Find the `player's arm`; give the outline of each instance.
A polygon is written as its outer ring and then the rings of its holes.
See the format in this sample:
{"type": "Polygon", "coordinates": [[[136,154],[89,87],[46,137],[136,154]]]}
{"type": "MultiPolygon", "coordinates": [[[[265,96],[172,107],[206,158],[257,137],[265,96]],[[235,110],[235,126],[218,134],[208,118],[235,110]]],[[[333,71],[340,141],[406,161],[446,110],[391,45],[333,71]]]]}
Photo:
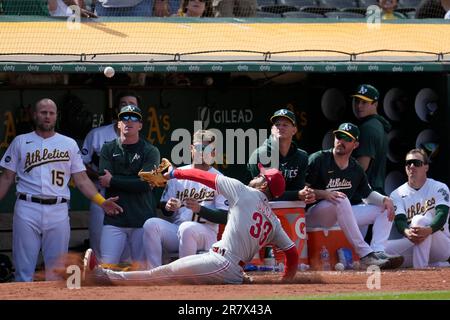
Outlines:
{"type": "Polygon", "coordinates": [[[116,202],[120,197],[113,197],[106,199],[97,191],[97,189],[87,175],[85,171],[80,171],[82,172],[73,173],[72,176],[74,182],[77,188],[89,199],[97,204],[102,207],[107,214],[115,215],[123,212],[123,210],[116,202]]]}
{"type": "Polygon", "coordinates": [[[4,199],[3,198],[6,194],[13,183],[14,183],[16,174],[15,172],[5,168],[3,168],[3,172],[0,176],[0,199],[4,199]]]}
{"type": "Polygon", "coordinates": [[[217,190],[216,180],[217,174],[198,169],[194,169],[178,170],[176,169],[164,175],[170,179],[174,178],[179,179],[184,179],[193,181],[198,182],[207,186],[215,190],[217,190]]]}

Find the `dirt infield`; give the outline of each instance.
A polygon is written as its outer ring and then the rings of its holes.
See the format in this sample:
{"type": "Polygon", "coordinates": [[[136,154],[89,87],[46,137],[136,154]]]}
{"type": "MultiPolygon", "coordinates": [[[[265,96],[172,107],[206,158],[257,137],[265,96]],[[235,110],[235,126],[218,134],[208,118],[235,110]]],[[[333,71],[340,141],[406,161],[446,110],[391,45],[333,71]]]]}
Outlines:
{"type": "MultiPolygon", "coordinates": [[[[0,284],[0,300],[22,299],[27,300],[146,300],[193,300],[264,299],[300,298],[304,296],[360,292],[373,292],[379,290],[369,290],[367,286],[368,274],[363,272],[344,271],[346,272],[299,272],[295,279],[295,283],[289,284],[275,284],[280,273],[250,273],[254,280],[253,284],[237,285],[198,285],[154,286],[84,287],[78,289],[67,289],[64,282],[48,282],[38,281],[31,283],[8,283],[0,284]]],[[[381,273],[381,292],[418,291],[450,290],[450,268],[437,268],[425,270],[409,270],[387,271],[381,273]]]]}

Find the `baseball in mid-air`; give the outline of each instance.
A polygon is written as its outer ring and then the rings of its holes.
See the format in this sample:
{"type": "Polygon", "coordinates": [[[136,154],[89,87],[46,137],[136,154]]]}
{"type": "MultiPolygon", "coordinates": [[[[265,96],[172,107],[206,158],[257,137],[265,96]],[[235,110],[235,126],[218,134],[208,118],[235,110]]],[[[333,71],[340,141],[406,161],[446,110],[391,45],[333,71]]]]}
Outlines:
{"type": "Polygon", "coordinates": [[[345,267],[342,263],[339,262],[335,264],[335,270],[338,271],[342,271],[346,268],[345,267]]]}
{"type": "Polygon", "coordinates": [[[104,69],[104,75],[109,78],[113,77],[115,73],[115,71],[113,67],[109,66],[104,69]]]}

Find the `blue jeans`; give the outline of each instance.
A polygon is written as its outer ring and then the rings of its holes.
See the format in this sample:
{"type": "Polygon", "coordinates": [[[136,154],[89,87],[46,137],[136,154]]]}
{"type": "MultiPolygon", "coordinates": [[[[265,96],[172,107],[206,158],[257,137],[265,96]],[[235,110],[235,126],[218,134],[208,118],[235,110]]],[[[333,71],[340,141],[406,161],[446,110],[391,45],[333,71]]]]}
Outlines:
{"type": "Polygon", "coordinates": [[[102,6],[101,2],[96,2],[95,11],[98,16],[148,16],[148,17],[153,15],[153,0],[144,0],[135,6],[129,7],[107,8],[102,6]]]}

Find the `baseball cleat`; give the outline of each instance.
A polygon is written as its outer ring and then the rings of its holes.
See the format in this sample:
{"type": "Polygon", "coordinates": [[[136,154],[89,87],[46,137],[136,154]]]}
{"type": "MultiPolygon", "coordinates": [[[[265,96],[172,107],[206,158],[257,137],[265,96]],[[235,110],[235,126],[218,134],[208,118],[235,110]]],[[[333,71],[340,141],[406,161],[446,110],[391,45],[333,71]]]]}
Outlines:
{"type": "Polygon", "coordinates": [[[84,256],[83,261],[83,267],[82,280],[84,281],[86,280],[86,276],[94,270],[97,265],[97,260],[94,251],[91,249],[87,249],[84,256]]]}
{"type": "Polygon", "coordinates": [[[367,267],[373,265],[377,266],[381,269],[384,269],[389,268],[390,264],[389,260],[380,258],[373,252],[372,252],[367,255],[361,258],[360,260],[360,264],[365,266],[367,267]]]}
{"type": "Polygon", "coordinates": [[[384,259],[389,261],[389,265],[384,268],[386,269],[396,269],[400,267],[403,263],[404,261],[404,257],[400,255],[391,255],[381,251],[377,252],[375,252],[375,255],[381,259],[384,259]]]}

